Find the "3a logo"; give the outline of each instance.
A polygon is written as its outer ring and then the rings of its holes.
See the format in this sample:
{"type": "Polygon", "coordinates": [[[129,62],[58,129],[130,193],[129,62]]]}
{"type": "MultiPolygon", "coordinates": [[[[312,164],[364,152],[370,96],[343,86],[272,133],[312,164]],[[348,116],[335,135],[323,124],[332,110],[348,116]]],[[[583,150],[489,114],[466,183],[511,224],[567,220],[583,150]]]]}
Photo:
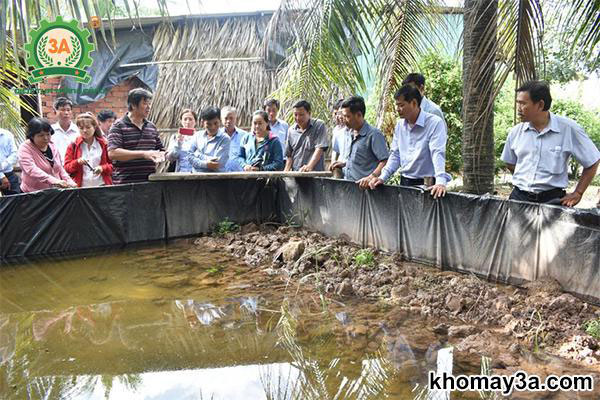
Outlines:
{"type": "Polygon", "coordinates": [[[39,27],[31,32],[31,40],[24,46],[28,53],[27,64],[34,68],[28,80],[32,83],[37,83],[49,76],[73,76],[78,82],[87,83],[92,79],[84,69],[92,65],[93,60],[88,56],[95,48],[94,44],[89,42],[90,33],[88,29],[79,28],[77,21],[64,21],[59,15],[54,22],[41,19],[39,27]]]}

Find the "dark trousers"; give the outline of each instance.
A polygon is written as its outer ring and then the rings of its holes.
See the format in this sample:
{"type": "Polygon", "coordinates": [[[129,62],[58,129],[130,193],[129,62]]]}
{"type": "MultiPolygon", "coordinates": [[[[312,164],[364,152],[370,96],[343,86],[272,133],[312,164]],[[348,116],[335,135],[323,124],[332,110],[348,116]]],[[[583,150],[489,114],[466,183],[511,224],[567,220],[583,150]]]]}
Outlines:
{"type": "MultiPolygon", "coordinates": [[[[425,179],[423,178],[414,179],[401,176],[401,180],[400,185],[403,186],[417,186],[424,185],[425,183],[425,179]]],[[[433,183],[435,186],[435,178],[433,178],[433,183]]]]}
{"type": "Polygon", "coordinates": [[[537,193],[524,191],[518,188],[519,187],[514,187],[510,195],[509,199],[514,200],[524,201],[536,203],[560,204],[560,199],[566,195],[566,190],[558,188],[542,192],[537,193]]]}
{"type": "Polygon", "coordinates": [[[10,189],[3,189],[1,190],[2,194],[6,196],[8,195],[12,195],[21,193],[20,186],[20,181],[18,177],[15,173],[11,172],[7,173],[5,173],[5,175],[8,179],[10,183],[10,189]]]}

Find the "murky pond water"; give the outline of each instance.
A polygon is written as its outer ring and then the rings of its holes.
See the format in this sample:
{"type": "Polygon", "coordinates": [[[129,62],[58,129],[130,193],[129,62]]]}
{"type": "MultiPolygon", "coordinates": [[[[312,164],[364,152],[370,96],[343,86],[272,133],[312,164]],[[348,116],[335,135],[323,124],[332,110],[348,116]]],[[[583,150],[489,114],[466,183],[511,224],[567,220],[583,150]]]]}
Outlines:
{"type": "MultiPolygon", "coordinates": [[[[247,267],[219,250],[199,248],[188,241],[180,241],[166,246],[128,250],[114,254],[0,268],[0,399],[377,399],[381,398],[410,399],[415,383],[425,384],[427,370],[434,369],[439,343],[429,329],[419,329],[419,322],[398,317],[393,327],[383,322],[391,311],[380,304],[358,301],[345,304],[324,299],[313,289],[297,283],[288,285],[281,279],[247,267]]],[[[471,367],[454,366],[454,373],[478,372],[471,367]]]]}

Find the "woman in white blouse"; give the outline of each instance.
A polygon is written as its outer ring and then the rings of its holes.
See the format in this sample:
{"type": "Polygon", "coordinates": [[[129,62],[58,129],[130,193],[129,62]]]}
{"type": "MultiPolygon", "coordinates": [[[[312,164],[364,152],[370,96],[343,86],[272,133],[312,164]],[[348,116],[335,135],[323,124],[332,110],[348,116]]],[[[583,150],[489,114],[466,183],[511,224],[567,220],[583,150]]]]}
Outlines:
{"type": "Polygon", "coordinates": [[[113,167],[108,155],[107,146],[107,142],[102,134],[97,121],[93,114],[88,112],[77,115],[76,124],[80,131],[80,136],[72,143],[67,148],[64,167],[79,187],[90,187],[106,185],[112,185],[112,175],[113,167]]]}

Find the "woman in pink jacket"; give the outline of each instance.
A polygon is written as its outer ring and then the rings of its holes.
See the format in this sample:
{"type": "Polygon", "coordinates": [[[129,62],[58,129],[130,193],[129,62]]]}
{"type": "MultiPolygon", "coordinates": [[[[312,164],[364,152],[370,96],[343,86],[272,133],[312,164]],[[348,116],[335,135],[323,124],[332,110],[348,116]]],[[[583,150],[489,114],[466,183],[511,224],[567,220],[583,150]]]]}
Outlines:
{"type": "Polygon", "coordinates": [[[20,165],[22,170],[21,177],[21,188],[22,192],[30,192],[47,189],[52,187],[65,188],[75,188],[77,185],[66,172],[63,167],[63,161],[59,153],[51,141],[51,135],[55,132],[50,124],[46,119],[35,117],[29,123],[27,129],[27,140],[20,146],[18,156],[20,165]]]}

